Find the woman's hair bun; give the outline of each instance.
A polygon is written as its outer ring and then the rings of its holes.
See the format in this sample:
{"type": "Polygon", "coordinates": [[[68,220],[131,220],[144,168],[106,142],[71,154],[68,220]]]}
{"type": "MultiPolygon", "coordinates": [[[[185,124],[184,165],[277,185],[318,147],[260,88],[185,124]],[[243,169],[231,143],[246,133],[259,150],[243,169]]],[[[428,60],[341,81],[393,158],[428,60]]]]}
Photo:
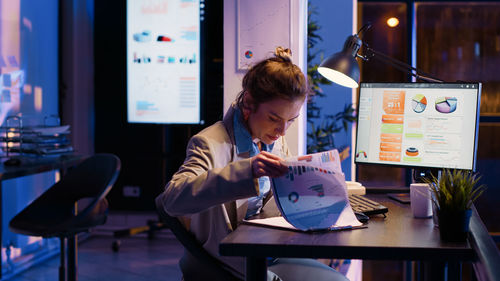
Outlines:
{"type": "Polygon", "coordinates": [[[278,46],[277,48],[276,46],[275,52],[274,54],[276,58],[280,59],[287,62],[291,62],[291,58],[292,54],[291,50],[288,48],[286,48],[286,49],[280,46],[278,46]]]}
{"type": "Polygon", "coordinates": [[[282,99],[290,101],[302,100],[309,94],[309,89],[306,78],[300,68],[291,61],[291,50],[280,47],[276,47],[274,53],[274,55],[260,61],[251,67],[244,76],[242,82],[242,90],[238,95],[236,100],[238,107],[242,110],[248,106],[247,102],[253,106],[257,106],[263,103],[276,99],[282,99]],[[244,101],[245,92],[252,98],[244,101]]]}

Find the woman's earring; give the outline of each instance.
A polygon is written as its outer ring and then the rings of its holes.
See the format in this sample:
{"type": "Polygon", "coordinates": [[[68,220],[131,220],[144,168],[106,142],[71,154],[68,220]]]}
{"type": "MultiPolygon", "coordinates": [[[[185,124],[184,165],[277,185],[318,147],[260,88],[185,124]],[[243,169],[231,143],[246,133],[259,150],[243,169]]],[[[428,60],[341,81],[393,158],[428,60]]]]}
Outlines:
{"type": "Polygon", "coordinates": [[[249,93],[245,91],[243,101],[244,101],[243,110],[243,117],[244,121],[248,121],[251,110],[251,105],[252,99],[249,93]]]}
{"type": "Polygon", "coordinates": [[[248,121],[250,113],[250,110],[245,108],[244,110],[243,108],[243,117],[244,121],[248,121]]]}

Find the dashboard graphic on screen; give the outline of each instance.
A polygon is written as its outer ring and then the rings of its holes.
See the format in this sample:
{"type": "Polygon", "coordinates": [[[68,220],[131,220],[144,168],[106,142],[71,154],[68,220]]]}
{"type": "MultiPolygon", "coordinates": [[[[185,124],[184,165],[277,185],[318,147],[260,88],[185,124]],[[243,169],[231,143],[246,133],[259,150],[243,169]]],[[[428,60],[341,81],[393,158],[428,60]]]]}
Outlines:
{"type": "Polygon", "coordinates": [[[428,168],[449,168],[474,170],[477,146],[477,136],[481,87],[481,83],[362,83],[360,89],[355,159],[356,163],[384,164],[428,168]]]}
{"type": "Polygon", "coordinates": [[[129,123],[159,123],[166,124],[170,123],[187,124],[200,123],[200,21],[203,17],[204,0],[127,0],[127,118],[129,123]]]}

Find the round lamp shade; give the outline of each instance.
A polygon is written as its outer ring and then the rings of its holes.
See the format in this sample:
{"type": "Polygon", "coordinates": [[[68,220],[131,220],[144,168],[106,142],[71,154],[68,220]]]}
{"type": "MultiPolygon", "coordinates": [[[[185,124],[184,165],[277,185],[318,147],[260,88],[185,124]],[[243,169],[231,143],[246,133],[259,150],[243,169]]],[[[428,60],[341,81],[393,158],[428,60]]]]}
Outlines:
{"type": "Polygon", "coordinates": [[[360,75],[360,71],[358,63],[351,53],[347,52],[339,52],[329,57],[321,63],[318,68],[318,72],[323,76],[329,80],[340,85],[351,88],[357,88],[359,83],[360,75]]]}

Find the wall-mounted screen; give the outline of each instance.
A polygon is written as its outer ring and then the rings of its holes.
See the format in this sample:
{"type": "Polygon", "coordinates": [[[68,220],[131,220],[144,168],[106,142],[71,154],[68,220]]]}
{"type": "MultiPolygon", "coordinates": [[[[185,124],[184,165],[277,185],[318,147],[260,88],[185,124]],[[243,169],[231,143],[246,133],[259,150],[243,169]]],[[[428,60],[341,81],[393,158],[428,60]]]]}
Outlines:
{"type": "Polygon", "coordinates": [[[481,88],[481,83],[362,83],[360,87],[355,162],[359,163],[382,164],[429,168],[447,168],[473,170],[475,169],[481,88]]]}
{"type": "Polygon", "coordinates": [[[201,97],[200,88],[201,75],[200,66],[201,53],[200,46],[201,22],[204,18],[205,0],[127,0],[127,120],[131,123],[188,124],[201,123],[200,110],[201,97]]]}

